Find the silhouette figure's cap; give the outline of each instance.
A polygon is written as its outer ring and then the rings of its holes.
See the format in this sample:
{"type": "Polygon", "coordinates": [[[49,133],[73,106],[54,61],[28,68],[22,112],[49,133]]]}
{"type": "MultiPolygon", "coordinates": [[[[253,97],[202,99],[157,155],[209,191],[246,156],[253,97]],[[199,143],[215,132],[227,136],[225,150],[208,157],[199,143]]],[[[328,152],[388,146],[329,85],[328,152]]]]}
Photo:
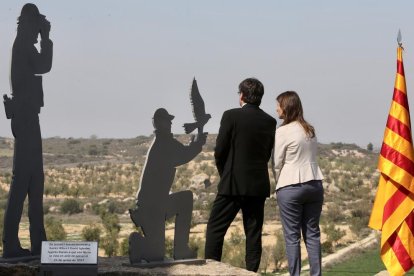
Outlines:
{"type": "Polygon", "coordinates": [[[167,110],[163,108],[160,108],[156,110],[154,114],[153,119],[158,120],[163,119],[167,119],[171,121],[172,120],[176,117],[170,114],[169,114],[167,110]]]}

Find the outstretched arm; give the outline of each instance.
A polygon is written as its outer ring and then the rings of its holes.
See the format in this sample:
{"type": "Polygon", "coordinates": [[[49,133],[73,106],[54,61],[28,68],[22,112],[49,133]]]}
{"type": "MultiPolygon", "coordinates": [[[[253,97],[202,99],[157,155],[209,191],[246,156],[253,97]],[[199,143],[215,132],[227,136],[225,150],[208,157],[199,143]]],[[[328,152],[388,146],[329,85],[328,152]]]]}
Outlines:
{"type": "Polygon", "coordinates": [[[174,139],[175,147],[171,157],[173,160],[174,166],[179,166],[189,162],[190,161],[194,158],[201,152],[202,148],[206,141],[207,133],[199,133],[196,140],[195,141],[193,136],[192,140],[189,145],[184,145],[174,139]]]}

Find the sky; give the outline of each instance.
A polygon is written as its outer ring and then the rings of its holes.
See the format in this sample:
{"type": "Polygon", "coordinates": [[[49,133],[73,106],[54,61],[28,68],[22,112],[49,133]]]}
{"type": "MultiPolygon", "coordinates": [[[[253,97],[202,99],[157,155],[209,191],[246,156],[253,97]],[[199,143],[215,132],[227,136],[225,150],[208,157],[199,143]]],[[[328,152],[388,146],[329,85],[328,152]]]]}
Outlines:
{"type": "MultiPolygon", "coordinates": [[[[397,32],[401,29],[404,49],[404,62],[409,102],[414,104],[414,15],[414,1],[353,0],[343,1],[312,1],[176,0],[172,1],[110,0],[78,0],[64,1],[40,0],[33,2],[52,24],[50,36],[54,43],[53,68],[43,78],[45,105],[40,114],[42,137],[70,137],[129,138],[141,135],[149,135],[153,132],[152,115],[157,108],[164,107],[174,116],[173,133],[183,133],[182,124],[193,121],[189,95],[192,79],[196,78],[207,111],[212,117],[204,129],[210,133],[217,133],[222,113],[228,109],[238,107],[238,85],[244,78],[255,77],[264,83],[265,91],[261,108],[276,118],[275,97],[286,90],[296,90],[302,99],[305,117],[316,129],[318,140],[323,143],[340,142],[357,144],[365,148],[369,142],[380,148],[393,91],[396,68],[397,32]]],[[[0,94],[10,93],[10,73],[11,49],[16,33],[16,20],[25,1],[1,0],[0,5],[0,94]]],[[[0,137],[11,137],[10,120],[6,119],[4,111],[0,111],[0,137]]]]}

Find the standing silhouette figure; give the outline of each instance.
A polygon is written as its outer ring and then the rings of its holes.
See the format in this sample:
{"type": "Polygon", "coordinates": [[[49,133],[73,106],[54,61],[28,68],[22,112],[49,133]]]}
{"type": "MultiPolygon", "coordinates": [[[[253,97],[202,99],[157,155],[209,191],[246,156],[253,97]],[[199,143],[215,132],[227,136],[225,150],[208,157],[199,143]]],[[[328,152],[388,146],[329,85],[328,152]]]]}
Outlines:
{"type": "Polygon", "coordinates": [[[165,108],[159,108],[154,112],[153,123],[155,130],[155,137],[147,155],[147,159],[141,177],[139,190],[137,194],[137,208],[130,211],[131,219],[137,227],[141,227],[144,236],[136,232],[132,233],[129,240],[130,244],[129,253],[131,263],[138,263],[142,260],[149,261],[163,261],[165,254],[165,220],[176,215],[175,224],[174,249],[174,259],[184,259],[195,258],[197,254],[188,247],[189,235],[193,205],[193,195],[191,190],[169,193],[175,177],[176,167],[184,164],[190,161],[200,153],[206,141],[207,133],[199,133],[196,140],[192,139],[189,145],[183,145],[172,136],[171,127],[174,116],[169,114],[165,108]]]}
{"type": "Polygon", "coordinates": [[[41,242],[46,239],[43,216],[43,202],[44,180],[41,134],[38,115],[43,104],[42,77],[38,75],[49,72],[52,66],[53,44],[49,38],[50,24],[34,4],[25,4],[18,19],[17,34],[13,45],[11,71],[12,100],[5,96],[6,112],[11,119],[12,132],[15,139],[14,149],[13,172],[4,219],[3,244],[3,258],[10,258],[41,255],[41,242]],[[28,196],[28,213],[30,225],[30,232],[31,250],[22,248],[18,237],[19,225],[26,196],[28,196]],[[38,42],[39,33],[41,38],[39,53],[34,45],[38,42]]]}

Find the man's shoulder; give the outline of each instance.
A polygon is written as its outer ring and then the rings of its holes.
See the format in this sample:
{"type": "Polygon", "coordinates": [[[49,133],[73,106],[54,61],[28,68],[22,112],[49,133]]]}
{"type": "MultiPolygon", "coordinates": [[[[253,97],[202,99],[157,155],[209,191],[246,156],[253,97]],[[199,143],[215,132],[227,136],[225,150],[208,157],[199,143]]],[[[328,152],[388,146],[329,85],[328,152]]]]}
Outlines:
{"type": "Polygon", "coordinates": [[[276,119],[272,116],[266,112],[260,109],[264,117],[265,117],[269,120],[275,123],[276,123],[276,119]]]}
{"type": "Polygon", "coordinates": [[[274,128],[276,128],[276,123],[277,125],[276,119],[272,116],[270,115],[266,112],[259,108],[258,111],[260,114],[262,122],[263,121],[265,121],[274,128]]]}
{"type": "Polygon", "coordinates": [[[242,111],[242,108],[238,107],[240,108],[235,108],[229,109],[223,112],[225,113],[222,114],[232,114],[237,113],[242,111]]]}
{"type": "Polygon", "coordinates": [[[240,113],[242,109],[240,108],[232,108],[234,109],[229,109],[223,112],[223,113],[222,117],[224,118],[237,117],[237,114],[241,114],[240,113]]]}
{"type": "Polygon", "coordinates": [[[237,117],[238,116],[251,116],[252,112],[256,114],[256,117],[258,113],[264,120],[268,120],[275,124],[276,124],[276,119],[258,107],[254,108],[235,108],[227,110],[223,113],[223,117],[233,116],[237,117]]]}

